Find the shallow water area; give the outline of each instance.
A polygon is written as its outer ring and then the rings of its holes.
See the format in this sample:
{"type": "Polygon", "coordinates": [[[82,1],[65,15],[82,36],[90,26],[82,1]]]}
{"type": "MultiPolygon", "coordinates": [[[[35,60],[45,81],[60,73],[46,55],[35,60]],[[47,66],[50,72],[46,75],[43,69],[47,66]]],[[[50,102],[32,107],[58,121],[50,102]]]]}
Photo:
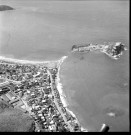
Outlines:
{"type": "MultiPolygon", "coordinates": [[[[61,67],[61,72],[60,70],[61,76],[61,82],[63,86],[64,91],[67,96],[67,100],[69,103],[69,107],[76,115],[83,126],[88,129],[88,127],[91,131],[99,129],[101,124],[103,123],[110,124],[108,125],[112,127],[110,131],[125,131],[129,130],[129,87],[128,76],[129,78],[128,71],[128,62],[126,61],[121,61],[120,59],[116,60],[114,60],[105,55],[106,54],[92,52],[94,53],[83,54],[81,53],[72,53],[65,61],[61,67]],[[107,113],[112,113],[110,112],[115,113],[115,117],[110,117],[107,113]],[[123,85],[126,83],[128,86],[123,85]]],[[[123,56],[120,56],[127,58],[127,55],[123,56]]]]}

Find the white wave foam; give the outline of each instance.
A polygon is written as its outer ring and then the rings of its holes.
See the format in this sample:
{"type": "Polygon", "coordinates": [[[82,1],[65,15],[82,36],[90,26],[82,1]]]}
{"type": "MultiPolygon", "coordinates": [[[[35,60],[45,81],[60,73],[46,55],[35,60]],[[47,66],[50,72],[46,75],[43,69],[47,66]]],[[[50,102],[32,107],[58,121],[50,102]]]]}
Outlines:
{"type": "Polygon", "coordinates": [[[59,61],[58,67],[57,80],[56,78],[57,88],[59,92],[62,103],[64,107],[67,107],[68,105],[67,100],[66,102],[65,98],[66,97],[63,91],[63,87],[61,82],[60,84],[60,74],[59,76],[60,72],[60,67],[61,65],[68,56],[63,56],[59,61]]]}
{"type": "Polygon", "coordinates": [[[27,63],[32,63],[33,64],[38,63],[39,64],[40,63],[41,64],[53,62],[58,62],[56,61],[36,61],[26,60],[22,60],[13,58],[9,58],[4,56],[0,56],[0,60],[3,60],[11,62],[24,63],[22,64],[27,63]]]}

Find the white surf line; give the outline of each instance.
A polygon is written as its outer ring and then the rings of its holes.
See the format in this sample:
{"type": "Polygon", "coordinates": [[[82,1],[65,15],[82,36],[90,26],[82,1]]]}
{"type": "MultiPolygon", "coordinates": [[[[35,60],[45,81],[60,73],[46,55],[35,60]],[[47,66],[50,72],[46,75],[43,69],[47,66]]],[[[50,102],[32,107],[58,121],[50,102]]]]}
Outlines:
{"type": "Polygon", "coordinates": [[[26,60],[22,59],[24,60],[19,59],[11,58],[3,56],[0,56],[0,60],[4,60],[8,62],[19,63],[24,63],[22,64],[27,63],[31,64],[30,63],[35,64],[39,63],[37,64],[44,64],[54,62],[52,63],[57,62],[57,60],[55,61],[36,61],[38,60],[34,61],[30,60],[26,60]]]}
{"type": "MultiPolygon", "coordinates": [[[[51,84],[51,89],[53,90],[52,93],[55,98],[54,97],[54,102],[57,108],[61,115],[62,115],[63,119],[68,126],[71,132],[72,131],[73,133],[73,130],[71,126],[67,121],[63,113],[60,108],[57,100],[55,96],[54,90],[51,84]]],[[[49,73],[51,80],[52,83],[53,81],[53,79],[51,74],[48,70],[47,72],[49,73]]],[[[57,85],[56,83],[56,79],[55,81],[55,85],[57,85]]],[[[58,86],[56,86],[56,87],[57,87],[58,86]]]]}
{"type": "Polygon", "coordinates": [[[62,83],[60,83],[60,68],[65,59],[69,58],[67,57],[69,56],[64,56],[58,61],[58,65],[57,69],[58,67],[57,79],[55,80],[57,85],[58,86],[56,86],[59,93],[60,94],[60,98],[64,107],[67,107],[68,105],[65,99],[66,97],[66,95],[64,93],[62,83]]]}
{"type": "Polygon", "coordinates": [[[61,82],[60,81],[60,68],[65,59],[69,58],[67,57],[69,56],[64,56],[58,61],[59,62],[58,65],[57,69],[58,67],[57,79],[55,80],[57,85],[57,89],[60,95],[60,99],[61,99],[63,105],[66,109],[76,120],[76,121],[81,128],[82,133],[83,132],[88,132],[88,130],[83,128],[84,127],[81,127],[81,125],[78,120],[76,116],[72,111],[67,108],[67,106],[69,106],[69,104],[67,104],[67,102],[65,98],[66,98],[66,94],[65,96],[63,92],[63,87],[61,82]]]}

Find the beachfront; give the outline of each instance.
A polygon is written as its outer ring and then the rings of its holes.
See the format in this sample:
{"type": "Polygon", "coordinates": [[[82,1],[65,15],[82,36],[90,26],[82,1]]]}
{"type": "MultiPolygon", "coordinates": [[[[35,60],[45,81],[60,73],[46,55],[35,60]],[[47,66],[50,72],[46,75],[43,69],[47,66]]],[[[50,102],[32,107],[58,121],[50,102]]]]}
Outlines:
{"type": "Polygon", "coordinates": [[[88,130],[83,129],[79,123],[75,115],[68,108],[67,110],[67,105],[65,99],[63,94],[62,96],[62,84],[60,84],[59,75],[60,66],[64,60],[68,57],[64,56],[59,60],[53,62],[56,63],[57,61],[57,65],[55,64],[54,63],[55,67],[46,66],[49,65],[49,61],[43,62],[38,62],[12,59],[1,57],[0,69],[1,67],[0,78],[4,80],[5,80],[5,82],[0,84],[0,98],[5,101],[7,102],[15,108],[22,110],[25,113],[29,113],[29,114],[35,121],[36,128],[35,129],[36,132],[80,132],[84,132],[88,130]]]}

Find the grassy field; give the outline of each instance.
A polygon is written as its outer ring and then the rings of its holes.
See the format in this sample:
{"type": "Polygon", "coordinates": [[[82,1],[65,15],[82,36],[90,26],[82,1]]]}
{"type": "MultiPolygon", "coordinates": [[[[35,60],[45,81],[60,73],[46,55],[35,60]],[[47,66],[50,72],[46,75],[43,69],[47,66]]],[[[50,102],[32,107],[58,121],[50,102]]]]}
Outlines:
{"type": "Polygon", "coordinates": [[[27,114],[23,114],[23,112],[19,111],[21,110],[15,109],[14,109],[7,104],[2,101],[0,101],[0,132],[31,132],[32,125],[33,121],[27,114]]]}

